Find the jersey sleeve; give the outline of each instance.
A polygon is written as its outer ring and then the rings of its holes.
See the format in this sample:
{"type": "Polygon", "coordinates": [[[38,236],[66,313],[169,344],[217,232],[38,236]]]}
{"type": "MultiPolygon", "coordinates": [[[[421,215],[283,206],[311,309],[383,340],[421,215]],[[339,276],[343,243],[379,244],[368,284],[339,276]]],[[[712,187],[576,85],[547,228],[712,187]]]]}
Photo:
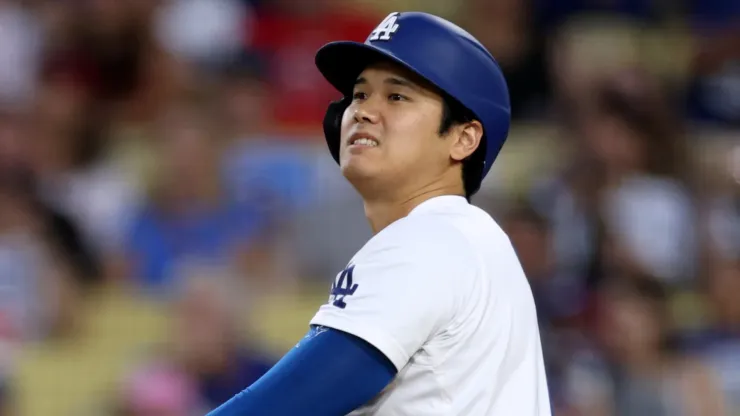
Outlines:
{"type": "Polygon", "coordinates": [[[259,380],[211,412],[208,416],[260,415],[281,416],[322,415],[346,415],[369,401],[391,382],[396,373],[386,358],[366,342],[344,332],[313,326],[307,335],[259,380]]]}
{"type": "Polygon", "coordinates": [[[465,272],[465,267],[455,267],[464,260],[445,237],[438,233],[422,230],[417,227],[396,227],[396,229],[370,241],[344,270],[335,278],[328,303],[321,306],[311,323],[344,331],[364,340],[382,352],[394,365],[399,372],[414,353],[444,325],[452,318],[454,306],[456,274],[465,272]]]}

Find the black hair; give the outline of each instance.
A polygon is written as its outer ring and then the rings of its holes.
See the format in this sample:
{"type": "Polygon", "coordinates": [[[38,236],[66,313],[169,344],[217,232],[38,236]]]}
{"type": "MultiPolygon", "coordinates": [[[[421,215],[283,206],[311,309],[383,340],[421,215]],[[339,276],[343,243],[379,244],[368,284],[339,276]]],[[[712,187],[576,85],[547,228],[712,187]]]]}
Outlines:
{"type": "MultiPolygon", "coordinates": [[[[478,147],[470,156],[463,161],[462,172],[462,177],[465,194],[466,199],[469,201],[479,190],[481,185],[486,148],[485,131],[478,147]]],[[[461,104],[456,100],[443,94],[443,108],[441,121],[438,132],[440,136],[447,134],[453,126],[469,122],[477,119],[474,113],[461,104]]]]}
{"type": "Polygon", "coordinates": [[[692,180],[692,161],[687,148],[684,126],[678,115],[678,109],[672,105],[669,98],[660,85],[656,85],[645,75],[637,73],[638,81],[645,86],[634,92],[620,85],[619,76],[604,79],[595,92],[595,110],[602,114],[616,118],[637,134],[637,138],[645,148],[646,162],[645,169],[650,173],[676,178],[686,183],[692,180]]]}
{"type": "Polygon", "coordinates": [[[538,211],[530,202],[523,198],[521,200],[515,201],[513,205],[507,212],[505,217],[509,221],[514,222],[525,223],[534,227],[538,232],[547,233],[551,231],[551,225],[547,218],[538,211]]]}
{"type": "Polygon", "coordinates": [[[660,348],[663,352],[670,353],[677,348],[677,339],[671,328],[672,322],[671,303],[672,291],[659,278],[648,273],[624,270],[607,278],[600,286],[602,291],[616,297],[634,299],[646,305],[652,310],[660,328],[660,348]]]}

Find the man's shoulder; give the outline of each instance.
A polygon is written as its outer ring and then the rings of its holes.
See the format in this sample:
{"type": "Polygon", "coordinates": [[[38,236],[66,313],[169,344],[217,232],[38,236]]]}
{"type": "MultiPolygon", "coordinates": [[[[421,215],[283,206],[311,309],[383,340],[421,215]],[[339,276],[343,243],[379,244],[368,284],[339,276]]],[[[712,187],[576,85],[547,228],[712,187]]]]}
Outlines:
{"type": "Polygon", "coordinates": [[[466,264],[472,261],[473,255],[466,245],[468,244],[460,231],[448,224],[428,220],[421,217],[407,217],[395,222],[371,238],[353,257],[350,263],[357,265],[371,265],[393,269],[403,268],[408,271],[413,270],[417,273],[429,275],[446,274],[458,269],[460,264],[466,264]]]}
{"type": "Polygon", "coordinates": [[[508,242],[508,237],[496,220],[486,211],[474,205],[470,204],[463,206],[457,206],[450,210],[443,209],[435,210],[430,210],[405,217],[388,228],[393,234],[393,238],[402,235],[413,241],[424,240],[426,244],[432,244],[444,247],[448,250],[457,251],[461,250],[470,251],[481,241],[486,241],[486,245],[508,242]]]}
{"type": "Polygon", "coordinates": [[[374,245],[393,246],[403,250],[431,252],[444,251],[464,251],[466,237],[463,229],[459,228],[448,218],[442,215],[426,214],[409,216],[401,219],[388,226],[374,237],[374,245]]]}

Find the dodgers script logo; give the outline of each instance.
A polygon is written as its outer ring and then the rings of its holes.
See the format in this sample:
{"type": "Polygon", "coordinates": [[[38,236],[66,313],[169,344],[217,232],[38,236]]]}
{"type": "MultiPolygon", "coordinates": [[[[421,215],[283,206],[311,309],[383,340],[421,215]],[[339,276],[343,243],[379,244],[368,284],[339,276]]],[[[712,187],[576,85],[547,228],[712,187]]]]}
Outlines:
{"type": "Polygon", "coordinates": [[[350,296],[354,294],[358,287],[358,284],[353,283],[353,272],[355,267],[354,265],[350,265],[340,273],[333,283],[331,289],[331,295],[330,302],[333,298],[332,304],[337,307],[343,309],[347,306],[344,300],[345,300],[346,296],[350,296]]]}
{"type": "Polygon", "coordinates": [[[373,31],[370,35],[368,39],[370,41],[386,41],[390,40],[392,36],[399,29],[399,25],[396,22],[399,16],[399,12],[395,12],[388,15],[373,31]]]}

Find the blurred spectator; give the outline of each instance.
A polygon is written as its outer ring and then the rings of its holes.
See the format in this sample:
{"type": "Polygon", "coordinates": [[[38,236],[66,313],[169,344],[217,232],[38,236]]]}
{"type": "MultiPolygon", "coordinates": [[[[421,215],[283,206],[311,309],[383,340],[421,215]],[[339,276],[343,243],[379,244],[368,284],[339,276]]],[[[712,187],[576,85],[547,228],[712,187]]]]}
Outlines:
{"type": "Polygon", "coordinates": [[[737,97],[740,96],[740,2],[732,0],[692,0],[688,2],[689,18],[695,42],[689,100],[689,108],[692,115],[700,120],[728,125],[737,128],[740,124],[740,102],[737,97]]]}
{"type": "Polygon", "coordinates": [[[599,313],[595,328],[597,335],[593,348],[584,350],[575,356],[573,363],[568,372],[568,392],[572,409],[566,414],[599,416],[604,415],[624,416],[691,415],[719,416],[725,414],[718,388],[712,372],[699,363],[677,354],[671,342],[670,321],[667,293],[657,281],[645,276],[620,275],[606,282],[599,291],[599,313]]]}
{"type": "Polygon", "coordinates": [[[260,378],[274,363],[266,354],[259,350],[259,340],[244,337],[246,326],[244,316],[249,313],[250,298],[255,295],[244,291],[242,286],[234,276],[217,268],[197,268],[187,271],[176,294],[173,344],[177,363],[190,375],[195,379],[197,390],[209,408],[215,408],[260,378]]]}
{"type": "Polygon", "coordinates": [[[107,153],[111,158],[111,162],[122,170],[125,176],[122,180],[128,183],[135,193],[147,193],[154,185],[158,163],[156,145],[158,132],[156,127],[163,111],[181,96],[202,87],[197,69],[185,62],[156,48],[147,51],[142,67],[140,83],[127,99],[114,102],[110,104],[109,120],[107,153]]]}
{"type": "Polygon", "coordinates": [[[697,196],[691,160],[685,147],[681,125],[656,86],[638,72],[630,71],[608,79],[598,85],[592,98],[572,111],[568,133],[573,135],[575,150],[572,164],[565,173],[555,180],[548,179],[534,190],[534,206],[553,223],[553,240],[558,272],[592,285],[603,277],[606,270],[612,268],[625,268],[657,276],[670,284],[689,284],[699,268],[697,226],[699,215],[693,198],[697,196]]]}
{"type": "Polygon", "coordinates": [[[595,105],[596,111],[585,124],[586,145],[604,169],[604,193],[601,211],[607,227],[609,256],[617,255],[607,260],[618,263],[614,267],[632,267],[674,284],[686,284],[696,275],[699,266],[697,222],[699,218],[697,205],[693,199],[697,194],[693,159],[689,155],[683,129],[674,109],[653,80],[639,72],[626,72],[608,81],[597,93],[595,105]]]}
{"type": "Polygon", "coordinates": [[[71,3],[47,2],[40,2],[37,7],[45,25],[45,66],[57,72],[59,68],[66,69],[64,75],[75,75],[79,87],[84,86],[85,92],[105,104],[127,99],[140,85],[143,65],[147,50],[152,46],[148,26],[148,14],[152,10],[141,6],[141,1],[120,2],[105,0],[91,0],[71,3]]]}
{"type": "Polygon", "coordinates": [[[198,400],[198,393],[194,382],[184,373],[173,366],[160,363],[147,363],[131,371],[123,381],[120,396],[114,408],[113,416],[199,416],[205,413],[202,404],[198,400]]]}
{"type": "Polygon", "coordinates": [[[166,0],[155,15],[154,28],[156,37],[166,51],[190,63],[205,67],[217,68],[234,59],[244,48],[244,43],[248,45],[254,23],[253,12],[246,2],[238,0],[166,0]]]}
{"type": "Polygon", "coordinates": [[[237,267],[243,274],[259,276],[265,263],[270,261],[261,242],[269,233],[269,220],[253,201],[237,201],[225,192],[220,169],[222,154],[221,131],[216,127],[215,120],[202,104],[181,101],[168,109],[160,122],[161,134],[158,138],[157,158],[159,165],[157,184],[149,200],[136,217],[131,228],[127,251],[132,265],[131,275],[145,290],[166,295],[174,282],[176,270],[181,262],[204,261],[237,267]]]}
{"type": "Polygon", "coordinates": [[[139,199],[137,191],[120,166],[112,162],[107,156],[107,118],[94,100],[93,91],[77,67],[64,64],[57,66],[52,64],[45,72],[33,117],[33,152],[34,170],[38,175],[41,197],[48,204],[71,218],[80,227],[85,243],[95,250],[98,255],[106,258],[121,247],[125,230],[139,199]]]}
{"type": "Polygon", "coordinates": [[[579,309],[573,309],[582,295],[578,293],[579,286],[570,287],[567,280],[559,278],[556,274],[555,260],[551,242],[552,232],[549,222],[531,207],[523,204],[512,209],[504,216],[503,225],[517,252],[519,259],[530,282],[538,308],[539,320],[544,328],[554,324],[567,322],[570,318],[574,318],[579,309]]]}
{"type": "Polygon", "coordinates": [[[233,141],[240,141],[254,139],[260,139],[272,134],[270,125],[274,122],[270,109],[272,102],[272,98],[269,93],[268,78],[263,63],[257,58],[244,53],[231,65],[227,67],[219,87],[221,109],[224,113],[225,122],[228,127],[229,139],[233,141]]]}
{"type": "Polygon", "coordinates": [[[80,297],[91,284],[99,283],[100,273],[99,262],[80,235],[73,221],[63,214],[39,200],[36,194],[36,179],[29,159],[31,155],[28,131],[22,117],[4,114],[0,120],[0,276],[3,280],[0,303],[0,329],[2,341],[16,346],[28,341],[42,340],[54,335],[67,335],[77,328],[79,316],[80,297]]]}
{"type": "Polygon", "coordinates": [[[540,117],[544,115],[550,93],[545,55],[545,37],[532,17],[532,5],[530,0],[501,0],[497,1],[477,0],[467,0],[466,5],[466,21],[464,26],[489,49],[503,69],[509,88],[513,119],[540,117]]]}
{"type": "Polygon", "coordinates": [[[556,27],[551,35],[546,32],[547,40],[546,46],[548,71],[552,88],[551,109],[556,116],[567,118],[575,106],[583,106],[594,95],[599,79],[619,71],[631,68],[642,68],[644,59],[641,53],[641,47],[643,28],[631,20],[610,16],[601,19],[593,18],[574,19],[556,27]]]}
{"type": "Polygon", "coordinates": [[[551,400],[555,414],[564,407],[566,398],[563,389],[565,369],[575,344],[579,343],[581,336],[581,323],[578,318],[579,304],[584,294],[579,292],[580,286],[571,287],[572,282],[557,276],[551,244],[551,231],[549,222],[530,207],[524,204],[513,208],[505,214],[502,224],[514,247],[531,285],[537,309],[540,332],[543,344],[551,400]]]}
{"type": "Polygon", "coordinates": [[[136,1],[121,2],[114,0],[89,0],[78,4],[82,24],[79,29],[79,43],[77,52],[93,65],[97,96],[105,101],[113,101],[125,99],[137,89],[141,81],[142,68],[147,49],[151,42],[151,35],[148,29],[149,8],[140,6],[146,2],[136,1]]]}
{"type": "Polygon", "coordinates": [[[188,263],[179,268],[176,284],[171,288],[172,298],[168,310],[170,314],[167,342],[145,355],[123,379],[123,386],[113,403],[121,415],[202,415],[224,402],[254,382],[270,369],[274,362],[261,348],[259,340],[250,336],[247,324],[252,302],[258,294],[253,293],[236,272],[223,265],[202,263],[188,263]]]}
{"type": "Polygon", "coordinates": [[[707,285],[708,304],[711,318],[708,328],[687,338],[684,345],[686,349],[704,361],[714,372],[718,376],[721,390],[724,396],[724,402],[729,414],[736,414],[740,409],[740,304],[737,300],[737,295],[740,291],[740,259],[717,261],[708,276],[707,285]]]}
{"type": "Polygon", "coordinates": [[[263,73],[257,63],[246,60],[234,68],[225,80],[223,88],[224,113],[226,114],[226,124],[229,128],[229,144],[224,162],[225,175],[231,191],[239,201],[251,200],[269,210],[282,215],[292,215],[298,210],[305,208],[316,200],[315,150],[313,146],[294,142],[280,135],[270,132],[271,115],[269,110],[272,100],[269,96],[268,87],[263,73]]]}
{"type": "Polygon", "coordinates": [[[31,104],[36,88],[38,73],[42,56],[43,39],[42,30],[38,17],[15,1],[4,0],[0,2],[0,63],[0,107],[26,107],[31,104]]]}

